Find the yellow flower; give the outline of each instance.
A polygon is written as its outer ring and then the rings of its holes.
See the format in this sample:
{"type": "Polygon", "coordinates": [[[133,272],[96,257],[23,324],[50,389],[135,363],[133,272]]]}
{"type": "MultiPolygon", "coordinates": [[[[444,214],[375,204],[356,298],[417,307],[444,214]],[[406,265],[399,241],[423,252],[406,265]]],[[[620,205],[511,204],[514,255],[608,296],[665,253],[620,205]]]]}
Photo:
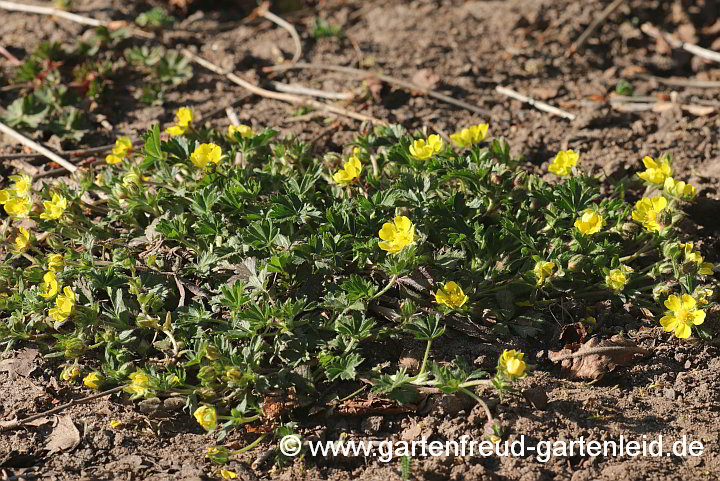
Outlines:
{"type": "Polygon", "coordinates": [[[56,307],[49,310],[50,315],[56,322],[62,322],[68,319],[74,310],[76,300],[74,291],[67,285],[63,290],[63,294],[58,295],[56,299],[56,307]]]}
{"type": "Polygon", "coordinates": [[[447,283],[435,293],[436,302],[445,306],[456,309],[462,307],[468,300],[468,296],[464,294],[463,290],[458,284],[453,281],[447,283]]]}
{"type": "Polygon", "coordinates": [[[210,431],[215,429],[217,425],[217,417],[215,408],[211,406],[201,406],[194,412],[194,416],[198,422],[202,426],[207,430],[210,431]]]}
{"type": "Polygon", "coordinates": [[[632,218],[637,221],[642,223],[649,231],[660,231],[665,227],[657,222],[657,215],[667,207],[667,201],[664,197],[660,197],[648,198],[643,198],[635,204],[635,208],[632,213],[632,218]]]}
{"type": "Polygon", "coordinates": [[[124,422],[116,420],[111,420],[110,424],[111,428],[117,428],[123,425],[124,423],[124,422]]]}
{"type": "Polygon", "coordinates": [[[670,194],[679,197],[689,200],[694,198],[697,194],[697,189],[693,185],[680,181],[676,182],[672,177],[667,177],[664,182],[664,190],[670,194]]]}
{"type": "Polygon", "coordinates": [[[672,295],[663,303],[669,310],[668,314],[660,319],[660,322],[666,332],[674,330],[676,338],[688,338],[691,333],[691,329],[692,325],[699,325],[703,323],[705,319],[705,311],[696,308],[696,300],[688,294],[680,296],[672,295]]]}
{"type": "Polygon", "coordinates": [[[239,133],[242,138],[248,138],[254,135],[254,133],[251,126],[240,124],[242,125],[230,125],[228,128],[228,136],[231,138],[235,138],[235,134],[239,133]]]}
{"type": "Polygon", "coordinates": [[[63,196],[59,194],[54,193],[51,201],[44,201],[44,212],[40,214],[40,218],[48,220],[53,220],[58,219],[62,216],[68,205],[67,199],[63,196]]]}
{"type": "Polygon", "coordinates": [[[9,201],[13,196],[14,193],[11,190],[7,189],[4,189],[0,190],[0,205],[5,205],[5,203],[9,201]]]}
{"type": "Polygon", "coordinates": [[[499,362],[501,370],[503,370],[512,378],[519,378],[525,376],[527,366],[524,360],[524,353],[513,349],[514,350],[504,350],[499,362]]]}
{"type": "Polygon", "coordinates": [[[233,479],[237,478],[237,474],[233,471],[226,470],[221,468],[220,473],[224,480],[225,479],[233,479]]]}
{"type": "Polygon", "coordinates": [[[108,165],[114,165],[119,163],[122,162],[123,158],[114,154],[110,154],[106,156],[105,160],[108,165]]]}
{"type": "Polygon", "coordinates": [[[132,150],[132,140],[128,137],[119,137],[116,141],[115,147],[113,148],[112,153],[116,155],[121,157],[125,157],[129,155],[132,150]]]}
{"type": "Polygon", "coordinates": [[[175,118],[175,125],[166,129],[166,132],[173,136],[183,135],[190,129],[193,118],[193,113],[191,109],[187,107],[182,107],[176,111],[175,118]]]}
{"type": "Polygon", "coordinates": [[[489,124],[478,124],[462,130],[461,131],[451,135],[451,140],[460,147],[465,147],[482,142],[486,137],[489,128],[489,124]]]}
{"type": "Polygon", "coordinates": [[[19,254],[27,250],[30,244],[30,234],[28,230],[21,226],[18,229],[18,233],[14,241],[15,246],[12,252],[18,254],[19,254]]]}
{"type": "Polygon", "coordinates": [[[82,369],[77,366],[68,366],[63,369],[61,375],[61,379],[68,382],[71,382],[78,378],[82,375],[82,369]]]}
{"type": "Polygon", "coordinates": [[[412,156],[421,160],[429,158],[433,155],[443,150],[444,142],[440,136],[436,134],[428,136],[427,141],[420,139],[413,141],[409,149],[412,156]]]}
{"type": "Polygon", "coordinates": [[[698,287],[695,291],[695,296],[696,300],[699,305],[706,305],[709,303],[709,299],[712,298],[714,292],[712,289],[705,287],[698,287]]]}
{"type": "Polygon", "coordinates": [[[211,163],[217,164],[221,162],[223,155],[221,147],[212,143],[203,143],[198,146],[191,155],[191,162],[197,167],[205,169],[211,163]]]}
{"type": "Polygon", "coordinates": [[[598,232],[601,230],[605,223],[603,216],[593,209],[586,209],[580,218],[575,221],[575,226],[582,234],[590,235],[598,232]]]}
{"type": "Polygon", "coordinates": [[[15,181],[11,189],[17,197],[27,197],[30,195],[32,182],[32,177],[26,174],[22,174],[18,175],[14,175],[9,177],[10,180],[15,181]]]}
{"type": "Polygon", "coordinates": [[[130,380],[132,381],[130,385],[125,388],[125,391],[130,393],[135,396],[140,397],[146,395],[149,391],[149,376],[143,371],[139,370],[129,375],[130,380]]]}
{"type": "Polygon", "coordinates": [[[663,185],[666,178],[672,176],[672,170],[669,162],[667,158],[660,158],[657,162],[651,157],[647,156],[642,159],[646,170],[637,174],[642,179],[652,184],[663,185]]]}
{"type": "Polygon", "coordinates": [[[382,240],[378,245],[380,249],[393,253],[397,253],[415,242],[415,227],[408,217],[402,216],[396,216],[392,223],[385,223],[379,232],[379,236],[382,240]]]}
{"type": "MultiPolygon", "coordinates": [[[[713,275],[713,263],[704,262],[704,257],[698,252],[688,252],[687,247],[685,249],[685,261],[696,263],[698,267],[697,273],[701,275],[713,275]]],[[[690,245],[690,249],[692,249],[692,243],[688,243],[684,246],[690,245]]]]}
{"type": "Polygon", "coordinates": [[[619,267],[614,269],[610,270],[606,276],[605,281],[608,287],[615,291],[622,291],[627,283],[629,282],[629,278],[628,273],[635,271],[631,267],[624,265],[620,265],[619,267]]]}
{"type": "Polygon", "coordinates": [[[566,176],[571,174],[572,168],[576,166],[580,155],[572,150],[568,150],[559,152],[552,161],[548,169],[550,172],[560,176],[566,176]]]}
{"type": "Polygon", "coordinates": [[[536,278],[536,284],[538,287],[543,285],[550,276],[551,278],[555,266],[552,262],[544,261],[537,261],[533,270],[536,278]]]}
{"type": "Polygon", "coordinates": [[[358,157],[353,155],[347,162],[345,162],[343,170],[339,171],[333,175],[333,180],[340,185],[347,185],[360,176],[363,169],[362,164],[358,157]]]}
{"type": "Polygon", "coordinates": [[[104,382],[104,377],[100,374],[96,372],[92,372],[86,376],[83,381],[85,385],[90,388],[95,390],[99,390],[104,382]]]}
{"type": "Polygon", "coordinates": [[[48,265],[49,270],[55,272],[61,272],[64,268],[64,258],[63,254],[50,254],[47,259],[48,265]]]}
{"type": "Polygon", "coordinates": [[[55,272],[50,271],[44,274],[43,281],[43,292],[39,294],[46,299],[54,297],[58,291],[58,285],[55,272]]]}
{"type": "Polygon", "coordinates": [[[184,127],[178,126],[179,125],[174,125],[168,128],[167,127],[166,132],[172,136],[179,136],[184,134],[189,128],[188,126],[184,127]]]}
{"type": "Polygon", "coordinates": [[[32,207],[32,200],[28,197],[15,197],[5,201],[4,208],[7,214],[13,217],[19,218],[23,218],[27,217],[32,207]]]}

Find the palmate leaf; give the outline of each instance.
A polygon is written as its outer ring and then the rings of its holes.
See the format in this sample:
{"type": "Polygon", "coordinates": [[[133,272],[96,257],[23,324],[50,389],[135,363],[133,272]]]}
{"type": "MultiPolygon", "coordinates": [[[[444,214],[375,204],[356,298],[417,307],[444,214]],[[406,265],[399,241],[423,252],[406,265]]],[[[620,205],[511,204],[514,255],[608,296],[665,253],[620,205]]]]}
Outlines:
{"type": "Polygon", "coordinates": [[[374,392],[387,395],[388,397],[401,403],[409,403],[415,401],[419,395],[418,391],[410,384],[412,379],[407,373],[405,368],[402,368],[393,375],[383,374],[378,377],[372,389],[374,392]]]}
{"type": "Polygon", "coordinates": [[[318,360],[324,366],[327,378],[331,382],[338,379],[345,380],[354,380],[357,375],[356,368],[364,362],[364,358],[357,353],[352,353],[342,356],[337,356],[327,353],[319,355],[318,360]]]}
{"type": "Polygon", "coordinates": [[[2,118],[11,127],[23,126],[29,128],[37,128],[39,124],[45,121],[50,111],[50,107],[41,102],[35,95],[31,94],[17,99],[8,106],[7,111],[2,118]]]}

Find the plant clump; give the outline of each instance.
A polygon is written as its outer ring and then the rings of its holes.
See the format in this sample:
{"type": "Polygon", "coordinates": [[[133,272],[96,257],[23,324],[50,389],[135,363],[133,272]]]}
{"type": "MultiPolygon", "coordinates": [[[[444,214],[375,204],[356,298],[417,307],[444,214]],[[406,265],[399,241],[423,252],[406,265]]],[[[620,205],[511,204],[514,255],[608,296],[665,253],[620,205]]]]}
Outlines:
{"type": "MultiPolygon", "coordinates": [[[[599,179],[584,172],[581,155],[571,150],[558,153],[550,163],[553,181],[528,173],[503,138],[488,138],[488,126],[470,127],[453,136],[454,146],[436,136],[414,137],[399,126],[377,127],[349,146],[347,156],[312,157],[307,145],[268,129],[234,126],[224,133],[194,125],[192,109],[181,108],[164,138],[158,125],[148,130],[141,149],[122,137],[99,171],[78,171],[72,183],[47,184],[33,191],[30,177],[19,175],[0,194],[3,209],[4,262],[0,269],[0,336],[6,350],[29,342],[40,346],[46,357],[63,360],[58,375],[67,382],[83,382],[90,390],[121,386],[134,399],[177,394],[187,397],[187,410],[201,426],[221,437],[236,427],[253,423],[263,439],[295,432],[290,413],[306,410],[330,391],[358,395],[364,388],[399,403],[415,403],[427,387],[446,393],[463,393],[484,404],[473,388],[485,383],[504,393],[532,370],[524,353],[508,348],[501,355],[494,375],[475,369],[462,359],[441,359],[432,354],[447,330],[465,321],[490,326],[501,344],[511,333],[530,337],[543,330],[550,306],[572,299],[586,306],[585,318],[595,323],[594,303],[608,299],[644,307],[653,324],[681,338],[714,336],[703,322],[714,301],[715,271],[678,227],[690,195],[664,186],[673,173],[670,157],[644,162],[647,169],[635,183],[646,183],[648,195],[632,203],[621,186],[603,197],[599,179]],[[391,340],[419,339],[427,348],[418,368],[401,367],[393,353],[380,363],[376,347],[391,340]],[[277,392],[290,393],[278,409],[277,392]]],[[[488,435],[499,432],[488,409],[488,435]]],[[[209,456],[227,460],[227,452],[214,447],[209,456]]]]}

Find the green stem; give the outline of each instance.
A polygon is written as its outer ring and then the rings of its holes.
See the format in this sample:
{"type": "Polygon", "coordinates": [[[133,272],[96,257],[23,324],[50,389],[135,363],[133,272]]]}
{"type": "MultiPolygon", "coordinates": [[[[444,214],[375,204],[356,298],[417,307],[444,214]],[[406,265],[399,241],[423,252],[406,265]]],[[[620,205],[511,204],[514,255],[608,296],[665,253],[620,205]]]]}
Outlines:
{"type": "Polygon", "coordinates": [[[417,376],[417,377],[421,377],[425,372],[430,352],[431,351],[432,339],[429,339],[426,348],[420,370],[417,376]]]}
{"type": "Polygon", "coordinates": [[[460,386],[460,391],[461,391],[472,398],[482,406],[487,418],[487,424],[492,426],[493,418],[489,408],[485,402],[478,396],[473,392],[466,388],[460,386]]]}
{"type": "Polygon", "coordinates": [[[237,455],[251,450],[255,447],[266,438],[269,434],[270,433],[264,433],[254,441],[252,443],[245,447],[238,450],[232,451],[228,454],[233,455],[237,455]]]}

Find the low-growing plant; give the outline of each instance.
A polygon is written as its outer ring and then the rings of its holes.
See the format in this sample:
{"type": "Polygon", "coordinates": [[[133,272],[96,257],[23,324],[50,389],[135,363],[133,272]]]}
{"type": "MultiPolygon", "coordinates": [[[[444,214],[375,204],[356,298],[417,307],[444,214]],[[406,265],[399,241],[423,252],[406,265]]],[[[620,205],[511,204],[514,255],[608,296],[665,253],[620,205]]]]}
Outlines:
{"type": "Polygon", "coordinates": [[[3,121],[14,128],[27,131],[41,130],[57,135],[62,139],[77,142],[92,128],[93,114],[103,111],[103,106],[118,87],[125,89],[128,79],[144,78],[140,99],[149,104],[161,104],[166,91],[187,82],[192,76],[192,69],[187,58],[175,51],[169,51],[162,48],[150,48],[129,37],[128,29],[123,27],[111,30],[106,27],[98,27],[89,39],[80,39],[72,46],[63,46],[58,43],[42,42],[15,71],[14,84],[24,88],[2,115],[3,121]],[[129,43],[136,43],[124,49],[121,47],[129,43]]]}
{"type": "MultiPolygon", "coordinates": [[[[499,343],[509,332],[531,337],[540,331],[552,307],[571,299],[585,306],[586,319],[593,319],[595,301],[608,299],[642,307],[678,338],[713,336],[702,322],[713,301],[713,269],[679,228],[685,204],[696,195],[695,188],[674,178],[670,157],[646,158],[636,186],[647,185],[645,196],[631,204],[621,188],[602,195],[600,180],[582,171],[581,155],[571,150],[558,153],[551,161],[552,182],[527,172],[502,138],[489,139],[487,125],[469,127],[453,135],[454,148],[437,136],[411,136],[400,126],[381,126],[357,138],[346,155],[312,156],[307,145],[293,138],[279,138],[275,130],[232,125],[226,133],[196,126],[191,108],[181,108],[164,135],[158,125],[147,131],[142,149],[121,137],[102,170],[78,172],[74,184],[56,183],[34,193],[29,176],[15,176],[0,197],[6,216],[2,226],[5,262],[0,269],[0,333],[6,350],[30,342],[40,346],[46,357],[64,359],[60,378],[98,389],[121,385],[135,399],[178,394],[187,397],[187,411],[220,440],[232,429],[251,423],[260,435],[246,450],[267,438],[297,434],[293,418],[331,395],[347,400],[368,385],[375,394],[406,404],[420,400],[422,390],[468,395],[483,406],[487,417],[486,435],[494,440],[503,430],[474,388],[490,384],[502,395],[531,370],[522,351],[504,349],[492,377],[461,359],[438,359],[433,356],[447,329],[468,322],[493,326],[499,343]],[[392,339],[421,341],[427,347],[418,369],[399,367],[399,356],[389,352],[379,360],[377,346],[392,339]],[[34,222],[32,230],[20,224],[27,217],[34,222]]],[[[207,455],[219,463],[236,453],[215,446],[207,455]]]]}

